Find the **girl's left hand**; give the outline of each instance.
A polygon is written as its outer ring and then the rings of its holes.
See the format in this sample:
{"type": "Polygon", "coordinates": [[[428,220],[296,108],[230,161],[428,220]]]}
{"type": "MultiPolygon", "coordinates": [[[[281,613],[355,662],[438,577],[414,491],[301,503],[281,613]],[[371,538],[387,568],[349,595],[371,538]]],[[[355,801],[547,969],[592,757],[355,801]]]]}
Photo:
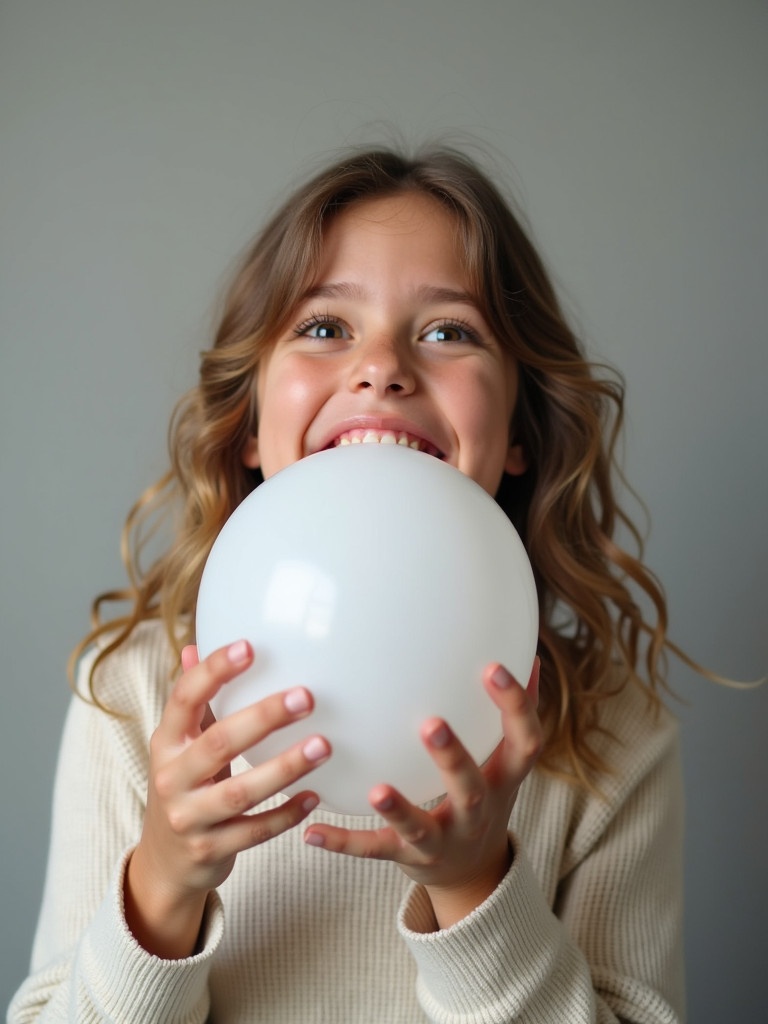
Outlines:
{"type": "Polygon", "coordinates": [[[511,866],[511,853],[508,836],[509,818],[521,784],[532,768],[541,749],[542,731],[537,713],[540,661],[536,658],[527,689],[523,689],[501,665],[488,665],[482,683],[502,714],[503,739],[482,767],[475,763],[446,722],[436,718],[427,720],[421,727],[421,737],[444,779],[446,795],[443,801],[429,812],[414,805],[390,785],[375,786],[368,795],[372,806],[389,823],[381,829],[354,831],[315,823],[305,831],[305,842],[331,851],[359,857],[394,860],[412,880],[423,885],[430,896],[438,927],[445,929],[468,914],[491,894],[511,866]]]}

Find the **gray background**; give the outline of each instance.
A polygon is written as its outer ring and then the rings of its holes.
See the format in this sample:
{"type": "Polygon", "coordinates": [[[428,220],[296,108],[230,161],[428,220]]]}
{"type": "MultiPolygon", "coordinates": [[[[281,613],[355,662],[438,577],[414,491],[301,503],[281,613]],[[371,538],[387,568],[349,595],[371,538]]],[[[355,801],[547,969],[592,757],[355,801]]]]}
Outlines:
{"type": "MultiPolygon", "coordinates": [[[[673,637],[711,668],[745,679],[766,673],[766,440],[766,238],[768,10],[764,2],[625,2],[602,0],[392,2],[204,0],[5,0],[0,9],[0,95],[2,296],[0,649],[4,677],[0,779],[2,842],[0,1001],[4,1005],[24,975],[42,884],[54,759],[67,696],[65,654],[85,629],[92,594],[122,581],[117,535],[130,502],[165,468],[165,427],[172,402],[191,383],[224,273],[288,178],[341,144],[376,140],[393,125],[409,140],[465,130],[494,150],[501,174],[510,180],[592,352],[623,369],[629,382],[625,468],[653,513],[647,559],[668,585],[673,637]]],[[[767,688],[745,694],[718,688],[673,664],[673,683],[689,703],[681,707],[688,800],[687,927],[691,1020],[706,1022],[764,1019],[768,844],[767,688]]]]}

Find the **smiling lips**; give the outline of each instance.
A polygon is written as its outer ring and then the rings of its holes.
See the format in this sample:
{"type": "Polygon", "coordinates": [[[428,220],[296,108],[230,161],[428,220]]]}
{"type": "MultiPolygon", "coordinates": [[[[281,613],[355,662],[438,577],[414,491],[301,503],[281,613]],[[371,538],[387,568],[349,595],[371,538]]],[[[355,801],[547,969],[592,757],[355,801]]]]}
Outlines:
{"type": "Polygon", "coordinates": [[[405,431],[379,430],[368,428],[360,428],[344,431],[335,438],[328,447],[338,447],[353,444],[372,444],[399,445],[429,454],[438,458],[444,458],[443,454],[433,445],[424,439],[405,431]]]}

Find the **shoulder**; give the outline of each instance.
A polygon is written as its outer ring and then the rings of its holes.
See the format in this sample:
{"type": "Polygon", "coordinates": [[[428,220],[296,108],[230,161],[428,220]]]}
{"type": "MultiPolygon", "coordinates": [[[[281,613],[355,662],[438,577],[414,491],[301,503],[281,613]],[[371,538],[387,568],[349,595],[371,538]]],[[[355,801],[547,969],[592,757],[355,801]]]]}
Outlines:
{"type": "Polygon", "coordinates": [[[609,794],[630,789],[658,765],[676,757],[679,745],[679,726],[677,720],[661,699],[654,699],[649,692],[619,675],[617,669],[614,692],[602,700],[599,706],[597,729],[593,738],[593,749],[609,768],[596,780],[597,788],[609,794]]]}
{"type": "Polygon", "coordinates": [[[600,701],[597,727],[591,736],[592,748],[606,766],[605,770],[591,774],[591,792],[568,779],[538,768],[533,771],[522,788],[515,824],[532,850],[532,860],[553,887],[595,848],[620,834],[626,838],[637,830],[649,837],[654,832],[672,833],[682,817],[682,780],[678,722],[667,708],[650,700],[648,694],[635,684],[617,679],[613,692],[600,701]],[[553,862],[559,863],[558,872],[554,872],[553,862]]]}
{"type": "Polygon", "coordinates": [[[176,675],[174,653],[160,622],[148,622],[140,625],[126,642],[103,658],[94,670],[95,659],[109,641],[109,636],[93,645],[83,654],[76,671],[76,692],[69,704],[60,745],[57,775],[57,799],[68,815],[72,814],[71,798],[81,801],[83,780],[88,780],[87,792],[98,794],[99,817],[112,813],[121,814],[130,793],[135,796],[135,807],[141,807],[145,798],[150,739],[160,720],[176,675]],[[98,704],[94,700],[88,685],[93,671],[93,688],[98,704]]]}
{"type": "MultiPolygon", "coordinates": [[[[100,704],[111,713],[108,717],[118,720],[142,721],[154,727],[161,714],[177,674],[176,659],[162,622],[155,620],[141,623],[123,644],[100,661],[93,673],[93,690],[100,704]]],[[[89,700],[88,681],[98,654],[105,649],[109,641],[108,637],[89,649],[83,657],[77,671],[76,686],[77,693],[89,700]]]]}
{"type": "Polygon", "coordinates": [[[682,817],[682,777],[678,721],[661,701],[655,701],[640,686],[617,677],[617,689],[600,703],[598,727],[593,737],[593,749],[606,765],[606,770],[594,776],[595,793],[578,792],[572,821],[571,854],[577,861],[602,836],[620,830],[626,835],[638,829],[647,836],[656,830],[670,831],[682,817]]]}
{"type": "MultiPolygon", "coordinates": [[[[588,776],[594,794],[602,794],[603,803],[618,799],[659,764],[676,755],[679,745],[679,728],[678,721],[660,697],[629,678],[623,670],[616,666],[607,680],[603,692],[588,696],[595,701],[595,715],[587,739],[596,762],[605,766],[602,770],[593,769],[588,776]]],[[[567,770],[561,773],[541,772],[552,777],[561,777],[569,787],[567,770]]]]}
{"type": "Polygon", "coordinates": [[[677,720],[662,701],[654,698],[647,690],[619,675],[618,670],[612,682],[612,692],[604,697],[598,706],[598,718],[594,732],[590,736],[592,749],[606,767],[604,771],[594,773],[592,780],[596,795],[582,796],[578,802],[585,811],[588,806],[591,813],[603,819],[608,818],[641,791],[652,796],[671,785],[680,773],[679,758],[679,728],[677,720]]]}

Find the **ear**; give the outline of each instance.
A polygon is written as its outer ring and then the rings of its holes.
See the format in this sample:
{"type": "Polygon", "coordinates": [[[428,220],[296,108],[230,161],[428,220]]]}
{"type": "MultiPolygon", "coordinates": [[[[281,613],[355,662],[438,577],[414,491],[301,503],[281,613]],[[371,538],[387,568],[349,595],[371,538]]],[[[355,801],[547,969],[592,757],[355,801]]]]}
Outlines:
{"type": "Polygon", "coordinates": [[[243,448],[241,454],[241,461],[247,468],[256,469],[260,467],[260,460],[258,444],[258,437],[255,435],[250,435],[243,448]]]}
{"type": "Polygon", "coordinates": [[[524,474],[528,468],[528,461],[521,443],[511,443],[509,447],[505,464],[505,472],[512,476],[518,476],[524,474]]]}

